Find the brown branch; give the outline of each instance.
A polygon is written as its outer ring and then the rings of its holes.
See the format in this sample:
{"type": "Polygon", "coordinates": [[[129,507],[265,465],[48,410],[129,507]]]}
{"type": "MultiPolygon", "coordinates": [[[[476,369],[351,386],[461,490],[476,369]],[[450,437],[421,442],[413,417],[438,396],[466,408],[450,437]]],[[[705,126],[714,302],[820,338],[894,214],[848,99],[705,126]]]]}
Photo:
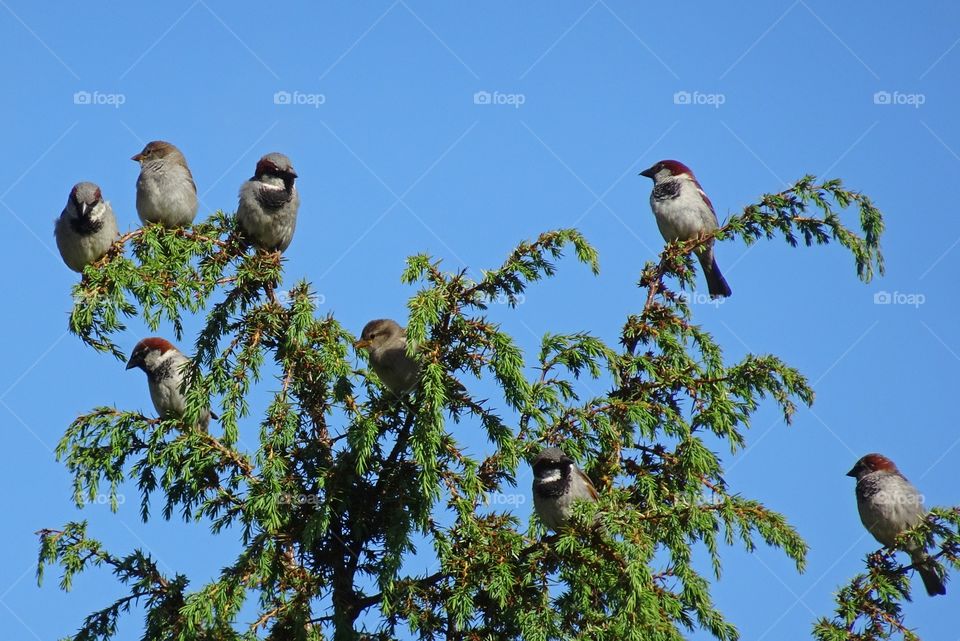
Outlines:
{"type": "Polygon", "coordinates": [[[260,628],[266,626],[267,622],[288,607],[287,604],[282,604],[266,612],[258,618],[255,622],[250,625],[250,631],[255,633],[260,628]]]}

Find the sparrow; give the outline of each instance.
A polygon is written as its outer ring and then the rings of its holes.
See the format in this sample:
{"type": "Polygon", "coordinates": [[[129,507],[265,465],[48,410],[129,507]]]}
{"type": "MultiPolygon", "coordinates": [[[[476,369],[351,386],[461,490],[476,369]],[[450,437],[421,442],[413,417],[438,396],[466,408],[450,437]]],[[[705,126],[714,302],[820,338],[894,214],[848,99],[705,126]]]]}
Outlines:
{"type": "MultiPolygon", "coordinates": [[[[680,162],[673,160],[662,160],[639,174],[653,179],[654,185],[650,198],[650,203],[659,229],[665,241],[687,241],[718,229],[718,220],[712,204],[690,169],[680,162]]],[[[729,297],[732,291],[721,273],[714,256],[712,238],[708,243],[700,246],[696,252],[705,275],[711,298],[729,297]]]]}
{"type": "MultiPolygon", "coordinates": [[[[923,521],[926,514],[922,495],[900,472],[894,462],[880,454],[872,453],[862,457],[846,475],[857,478],[856,493],[858,509],[862,523],[878,542],[887,547],[893,547],[898,535],[923,521]]],[[[918,570],[927,592],[931,596],[946,594],[945,586],[934,560],[930,558],[922,548],[910,544],[904,549],[910,554],[913,565],[918,570]]]]}
{"type": "Polygon", "coordinates": [[[237,220],[246,239],[263,251],[284,251],[289,245],[294,234],[299,203],[299,195],[294,184],[297,174],[287,156],[274,152],[263,156],[257,163],[254,176],[240,187],[237,220]]]}
{"type": "MultiPolygon", "coordinates": [[[[142,340],[136,345],[126,366],[127,370],[137,367],[143,370],[147,376],[151,396],[155,409],[162,420],[181,418],[186,408],[186,403],[182,388],[184,369],[191,361],[168,341],[159,337],[150,337],[142,340]]],[[[211,418],[219,418],[208,409],[201,413],[197,426],[206,432],[211,418]]]]}
{"type": "Polygon", "coordinates": [[[136,207],[139,218],[144,223],[158,223],[168,228],[183,227],[192,223],[198,211],[197,189],[184,156],[178,148],[168,142],[160,141],[152,141],[146,145],[142,151],[130,158],[140,163],[141,169],[137,182],[136,207]]]}
{"type": "Polygon", "coordinates": [[[568,524],[572,513],[572,504],[576,501],[596,502],[599,495],[590,480],[562,450],[556,447],[550,447],[542,450],[532,462],[534,477],[532,488],[534,507],[537,514],[544,525],[556,533],[568,524]]]}
{"type": "Polygon", "coordinates": [[[387,388],[395,395],[402,396],[415,389],[419,382],[419,365],[416,360],[409,356],[406,350],[407,342],[405,329],[393,320],[387,319],[379,319],[368,322],[363,328],[360,339],[354,343],[355,349],[367,349],[369,353],[369,361],[374,371],[387,388]]]}
{"type": "Polygon", "coordinates": [[[57,245],[64,263],[73,271],[82,272],[84,267],[104,256],[119,235],[116,218],[109,202],[103,200],[99,186],[90,182],[80,182],[73,186],[64,209],[55,223],[54,233],[57,245]]]}

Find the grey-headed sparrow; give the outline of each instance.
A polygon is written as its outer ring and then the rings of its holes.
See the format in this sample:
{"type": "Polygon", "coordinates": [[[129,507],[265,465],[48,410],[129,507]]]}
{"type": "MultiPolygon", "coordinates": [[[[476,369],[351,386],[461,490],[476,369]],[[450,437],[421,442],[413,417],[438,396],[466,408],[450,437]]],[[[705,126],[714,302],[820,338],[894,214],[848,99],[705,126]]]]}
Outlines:
{"type": "Polygon", "coordinates": [[[237,220],[245,238],[259,249],[266,251],[284,251],[289,245],[294,235],[299,204],[299,196],[294,183],[297,176],[288,157],[280,153],[273,152],[263,156],[257,163],[254,176],[240,187],[237,220]]]}
{"type": "Polygon", "coordinates": [[[116,219],[109,202],[103,200],[99,186],[90,182],[79,182],[72,188],[65,207],[55,223],[54,234],[59,251],[66,265],[75,272],[82,272],[84,267],[105,255],[119,234],[116,219]]]}
{"type": "Polygon", "coordinates": [[[598,494],[590,480],[578,467],[573,460],[557,447],[550,447],[542,450],[532,462],[534,477],[532,490],[535,511],[545,526],[556,532],[567,525],[572,514],[572,505],[577,501],[595,502],[598,498],[598,494]]]}

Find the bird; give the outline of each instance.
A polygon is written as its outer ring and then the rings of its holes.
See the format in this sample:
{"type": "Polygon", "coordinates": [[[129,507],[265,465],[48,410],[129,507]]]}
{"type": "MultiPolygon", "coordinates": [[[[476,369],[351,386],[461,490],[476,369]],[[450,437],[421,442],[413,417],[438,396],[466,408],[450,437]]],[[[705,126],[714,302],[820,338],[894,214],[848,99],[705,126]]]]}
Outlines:
{"type": "MultiPolygon", "coordinates": [[[[897,538],[901,533],[914,527],[924,520],[926,513],[923,502],[923,497],[917,489],[898,469],[892,460],[878,453],[871,453],[862,457],[846,475],[857,478],[856,493],[858,509],[862,523],[878,542],[887,547],[893,547],[897,538]]],[[[908,543],[904,550],[910,554],[913,565],[918,571],[929,596],[946,594],[944,582],[940,575],[936,562],[927,555],[924,549],[908,543]]]]}
{"type": "Polygon", "coordinates": [[[567,526],[572,514],[572,504],[577,501],[597,502],[598,494],[590,480],[559,447],[549,447],[544,449],[537,455],[532,464],[534,476],[532,491],[535,510],[541,521],[546,527],[555,532],[567,526]]]}
{"type": "Polygon", "coordinates": [[[378,319],[368,322],[363,328],[360,339],[353,344],[356,349],[367,349],[369,353],[369,361],[374,371],[387,388],[397,396],[402,396],[416,389],[419,383],[420,368],[418,362],[406,353],[406,331],[396,322],[390,319],[378,319]]]}
{"type": "Polygon", "coordinates": [[[98,260],[105,255],[119,235],[116,218],[109,202],[103,200],[99,186],[91,182],[79,182],[71,189],[66,205],[55,223],[54,233],[57,245],[64,263],[73,271],[82,272],[85,266],[98,260]]]}
{"type": "Polygon", "coordinates": [[[294,234],[299,204],[299,195],[294,183],[298,175],[294,170],[290,159],[282,153],[272,152],[260,158],[256,166],[254,176],[242,184],[239,194],[239,202],[236,217],[245,238],[264,252],[285,251],[290,244],[294,234]]]}
{"type": "MultiPolygon", "coordinates": [[[[656,219],[658,227],[665,241],[687,241],[718,229],[718,220],[712,204],[689,167],[675,160],[662,160],[639,174],[655,181],[650,197],[650,204],[656,219]]],[[[733,292],[718,267],[714,254],[714,243],[712,239],[695,250],[707,281],[709,293],[712,298],[729,297],[733,292]]]]}
{"type": "Polygon", "coordinates": [[[144,224],[158,223],[167,228],[185,227],[192,223],[198,211],[197,189],[185,158],[181,151],[173,144],[163,141],[151,141],[131,159],[140,163],[141,170],[137,182],[136,207],[139,218],[144,224]]]}
{"type": "MultiPolygon", "coordinates": [[[[164,420],[182,418],[186,408],[186,401],[182,389],[184,371],[191,360],[167,340],[159,337],[149,337],[138,342],[133,351],[125,369],[141,368],[146,374],[152,401],[160,418],[164,420]]],[[[197,425],[202,431],[207,431],[210,419],[218,417],[207,408],[200,415],[197,425]]]]}

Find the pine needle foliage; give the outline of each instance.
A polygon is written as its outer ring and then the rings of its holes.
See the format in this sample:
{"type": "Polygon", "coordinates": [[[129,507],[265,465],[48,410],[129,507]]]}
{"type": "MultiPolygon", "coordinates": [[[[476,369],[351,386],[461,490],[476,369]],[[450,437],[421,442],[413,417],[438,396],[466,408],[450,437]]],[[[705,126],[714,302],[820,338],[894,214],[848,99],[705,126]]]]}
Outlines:
{"type": "MultiPolygon", "coordinates": [[[[144,640],[359,639],[562,639],[675,640],[698,628],[723,641],[738,639],[737,629],[713,604],[710,584],[721,575],[723,545],[778,547],[803,572],[807,546],[786,518],[727,485],[720,457],[707,446],[723,441],[731,453],[744,447],[752,415],[766,398],[790,421],[799,405],[813,403],[814,393],[805,376],[773,355],[751,355],[730,363],[714,338],[695,322],[684,290],[696,279],[690,252],[706,238],[667,245],[658,261],[644,265],[638,286],[647,293],[624,323],[619,343],[612,346],[588,332],[543,335],[539,350],[529,356],[485,313],[493,300],[515,307],[527,289],[552,276],[566,253],[597,273],[599,255],[574,229],[552,230],[519,245],[497,269],[449,273],[429,255],[411,256],[400,279],[419,288],[409,303],[408,351],[422,363],[419,390],[402,400],[380,386],[373,371],[355,369],[354,336],[331,315],[321,316],[309,282],[298,282],[282,292],[283,259],[245,248],[232,217],[221,212],[185,231],[149,226],[128,234],[76,284],[69,329],[91,348],[123,359],[124,323],[134,317],[184,343],[184,319],[201,314],[205,322],[193,342],[193,361],[185,382],[188,409],[184,421],[156,419],[117,407],[95,407],[71,423],[55,451],[73,477],[73,498],[81,508],[106,491],[116,511],[121,487],[137,486],[142,520],[160,515],[210,529],[209,537],[238,537],[243,551],[211,583],[196,586],[185,574],[165,575],[142,549],[120,556],[106,550],[81,521],[40,532],[39,578],[47,566],[59,567],[61,588],[69,591],[77,574],[99,567],[112,571],[128,594],[87,617],[70,640],[103,641],[115,637],[119,618],[135,604],[146,612],[144,640]],[[598,504],[577,504],[573,528],[554,535],[486,502],[493,493],[529,493],[515,484],[518,473],[545,444],[558,444],[580,461],[602,495],[598,504]],[[188,427],[212,399],[219,416],[209,433],[188,427]],[[460,440],[466,431],[486,435],[489,454],[469,454],[460,440]],[[497,398],[476,398],[469,388],[478,378],[496,382],[497,398]],[[428,574],[409,569],[414,554],[434,555],[436,571],[428,574]],[[251,416],[249,396],[272,393],[263,416],[251,416]],[[578,378],[610,389],[600,396],[582,398],[578,378]],[[255,448],[240,445],[241,426],[248,436],[258,427],[255,448]],[[253,620],[240,620],[241,609],[258,612],[253,620]]],[[[790,246],[836,243],[849,251],[862,281],[882,271],[882,216],[866,196],[808,175],[783,192],[764,196],[712,234],[718,241],[784,238],[790,246]]],[[[897,599],[907,597],[903,571],[888,554],[870,557],[869,573],[841,592],[837,618],[817,623],[818,639],[889,638],[849,633],[861,621],[880,632],[903,625],[897,599]]],[[[951,530],[942,553],[956,564],[956,538],[951,530]]],[[[958,524],[956,512],[938,512],[937,523],[958,524]]]]}

